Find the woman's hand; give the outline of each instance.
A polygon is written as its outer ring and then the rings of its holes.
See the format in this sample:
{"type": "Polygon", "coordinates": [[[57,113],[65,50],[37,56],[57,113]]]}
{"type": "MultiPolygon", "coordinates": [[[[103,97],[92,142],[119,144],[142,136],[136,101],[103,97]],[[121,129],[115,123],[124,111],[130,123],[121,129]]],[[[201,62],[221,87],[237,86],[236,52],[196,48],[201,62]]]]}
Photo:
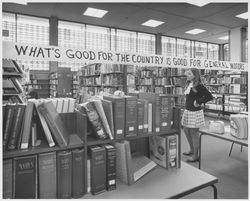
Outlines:
{"type": "Polygon", "coordinates": [[[200,107],[201,105],[196,102],[196,99],[194,102],[194,106],[196,107],[200,107]]]}

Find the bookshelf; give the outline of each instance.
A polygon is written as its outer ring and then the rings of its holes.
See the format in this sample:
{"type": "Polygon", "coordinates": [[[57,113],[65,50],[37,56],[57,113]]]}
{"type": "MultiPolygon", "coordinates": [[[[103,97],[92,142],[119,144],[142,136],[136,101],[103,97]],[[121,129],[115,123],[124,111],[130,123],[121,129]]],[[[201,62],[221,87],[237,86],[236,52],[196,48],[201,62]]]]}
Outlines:
{"type": "Polygon", "coordinates": [[[3,83],[3,103],[22,103],[24,102],[23,98],[24,94],[23,86],[20,84],[20,80],[22,79],[24,73],[21,67],[13,60],[2,59],[2,63],[3,73],[2,75],[3,79],[2,85],[3,83]]]}

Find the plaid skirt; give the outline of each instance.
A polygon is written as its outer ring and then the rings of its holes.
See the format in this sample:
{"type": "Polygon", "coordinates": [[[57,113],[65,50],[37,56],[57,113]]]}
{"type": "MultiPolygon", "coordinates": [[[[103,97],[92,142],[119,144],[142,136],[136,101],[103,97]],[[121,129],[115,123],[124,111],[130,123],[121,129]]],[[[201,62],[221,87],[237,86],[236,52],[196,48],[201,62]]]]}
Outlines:
{"type": "Polygon", "coordinates": [[[185,109],[183,113],[181,122],[182,126],[190,128],[199,128],[205,125],[204,115],[203,110],[195,111],[190,111],[185,109]]]}

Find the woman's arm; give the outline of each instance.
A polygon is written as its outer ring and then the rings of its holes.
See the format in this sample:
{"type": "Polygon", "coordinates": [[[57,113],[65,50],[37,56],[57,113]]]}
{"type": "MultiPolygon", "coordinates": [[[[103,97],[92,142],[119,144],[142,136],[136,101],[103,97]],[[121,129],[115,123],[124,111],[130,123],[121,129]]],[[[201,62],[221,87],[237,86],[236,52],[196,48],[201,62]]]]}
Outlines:
{"type": "Polygon", "coordinates": [[[201,97],[197,99],[196,98],[196,103],[200,105],[203,103],[205,103],[212,100],[213,98],[213,96],[212,95],[206,87],[202,85],[198,85],[197,88],[198,93],[202,94],[201,95],[201,97]]]}

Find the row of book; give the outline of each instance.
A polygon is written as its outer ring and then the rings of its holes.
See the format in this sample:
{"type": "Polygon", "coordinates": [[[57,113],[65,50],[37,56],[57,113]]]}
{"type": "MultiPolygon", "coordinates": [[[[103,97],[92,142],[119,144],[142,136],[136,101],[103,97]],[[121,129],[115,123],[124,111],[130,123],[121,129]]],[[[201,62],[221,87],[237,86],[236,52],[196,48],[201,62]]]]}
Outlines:
{"type": "Polygon", "coordinates": [[[10,73],[17,73],[21,75],[22,74],[24,74],[24,70],[19,66],[15,60],[3,59],[2,62],[3,72],[10,73]]]}
{"type": "Polygon", "coordinates": [[[8,79],[3,79],[3,93],[6,94],[10,94],[21,93],[23,92],[23,88],[20,83],[16,77],[12,77],[8,79]]]}
{"type": "Polygon", "coordinates": [[[121,74],[105,74],[104,76],[103,74],[102,83],[102,84],[107,85],[123,85],[124,81],[123,75],[121,74]]]}
{"type": "Polygon", "coordinates": [[[42,100],[30,99],[27,104],[9,104],[3,105],[3,151],[8,151],[24,149],[28,149],[32,138],[32,146],[37,146],[35,141],[39,130],[42,129],[47,140],[49,147],[55,146],[56,144],[61,147],[66,147],[69,141],[68,132],[60,116],[51,100],[47,99],[42,100]]]}
{"type": "Polygon", "coordinates": [[[21,157],[17,157],[12,159],[7,159],[3,161],[3,198],[5,199],[10,198],[27,199],[43,198],[41,199],[62,198],[77,198],[81,197],[86,193],[85,176],[85,167],[84,162],[85,160],[84,149],[74,149],[72,150],[43,153],[21,157]]]}
{"type": "Polygon", "coordinates": [[[246,77],[229,77],[225,76],[223,77],[203,77],[202,80],[205,84],[246,84],[246,77]]]}
{"type": "Polygon", "coordinates": [[[78,105],[78,110],[83,113],[87,116],[94,134],[95,134],[97,138],[104,139],[108,138],[113,139],[123,139],[127,137],[131,137],[141,135],[157,133],[166,131],[172,127],[173,123],[173,117],[174,97],[168,95],[164,95],[155,93],[146,93],[141,92],[137,93],[130,93],[129,96],[118,96],[114,95],[106,96],[106,95],[97,98],[93,97],[87,102],[78,105]]]}
{"type": "Polygon", "coordinates": [[[79,73],[80,76],[87,76],[96,75],[100,75],[101,69],[101,64],[93,64],[86,66],[82,67],[79,73]]]}
{"type": "Polygon", "coordinates": [[[141,78],[138,84],[141,85],[152,85],[153,83],[153,78],[141,78]]]}

